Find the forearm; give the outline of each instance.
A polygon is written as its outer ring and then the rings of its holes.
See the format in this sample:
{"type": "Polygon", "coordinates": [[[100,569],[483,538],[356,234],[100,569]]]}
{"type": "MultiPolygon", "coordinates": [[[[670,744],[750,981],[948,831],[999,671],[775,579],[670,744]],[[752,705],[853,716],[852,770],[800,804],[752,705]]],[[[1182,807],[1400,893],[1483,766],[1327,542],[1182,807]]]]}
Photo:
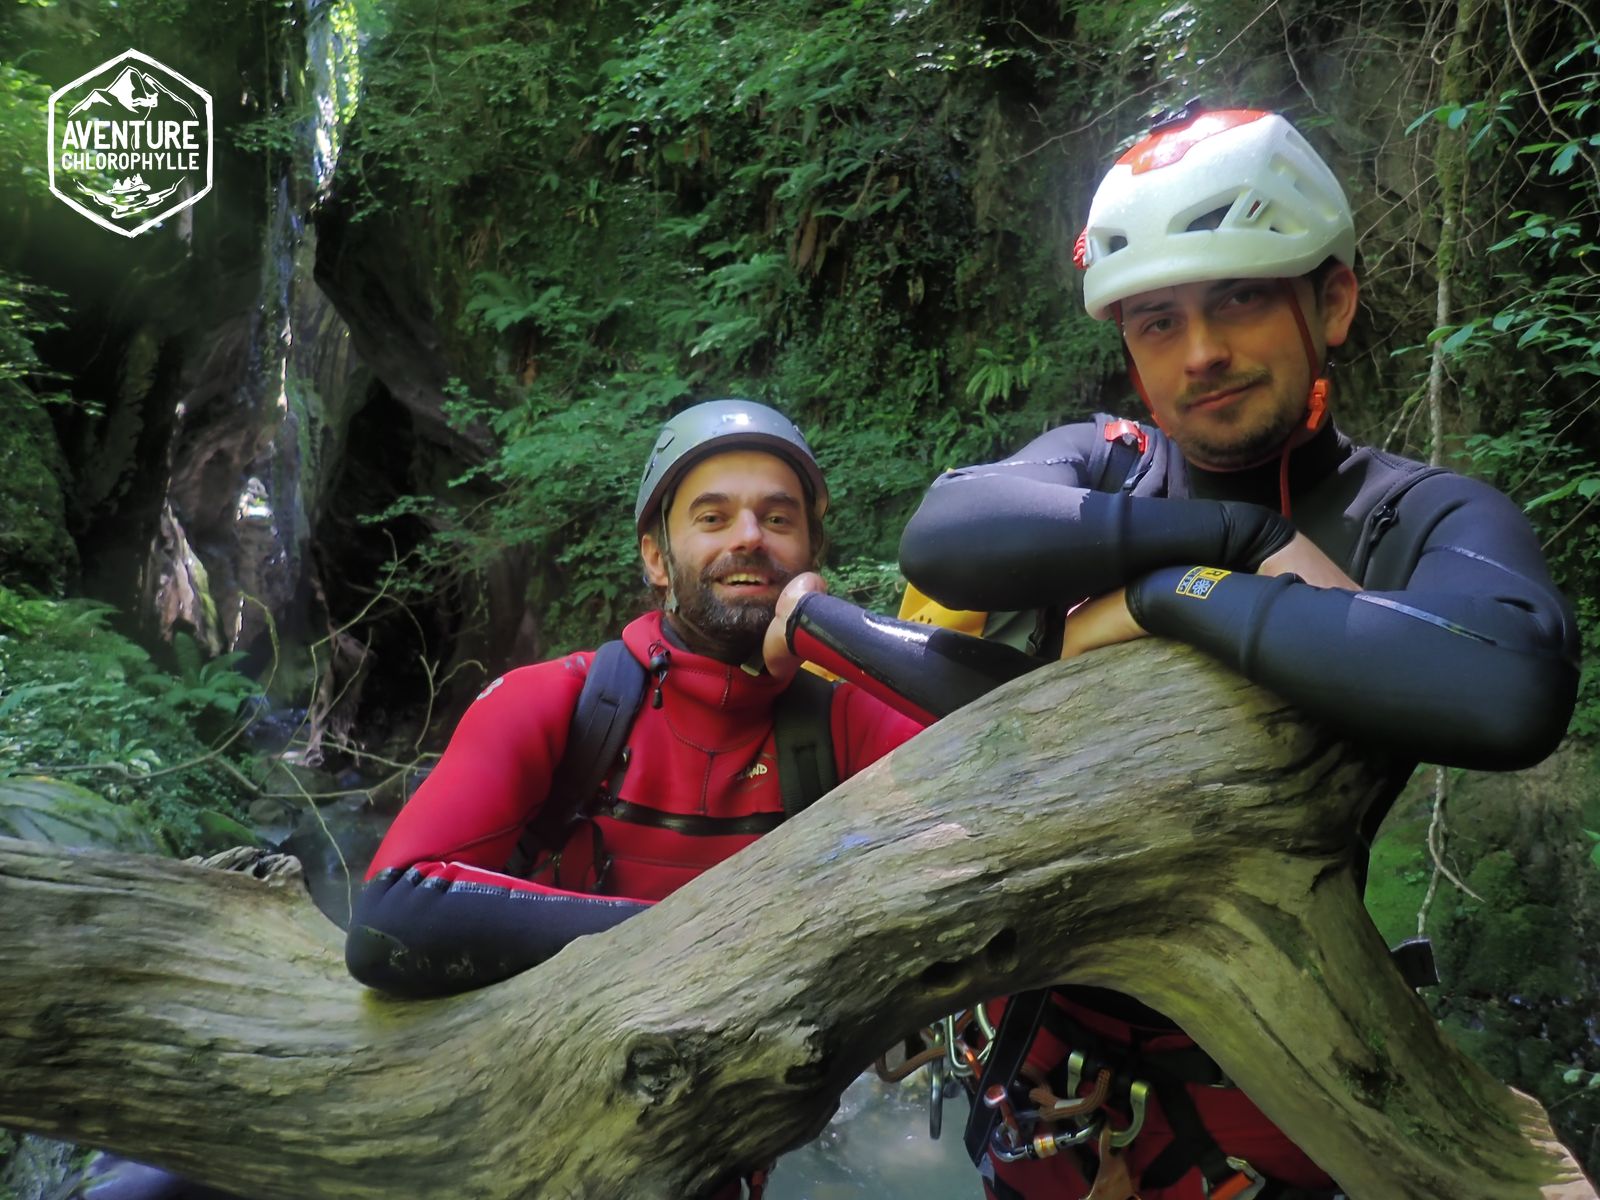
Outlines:
{"type": "Polygon", "coordinates": [[[608,929],[649,906],[640,900],[582,895],[459,864],[435,862],[381,872],[366,884],[355,904],[346,945],[346,963],[354,978],[371,987],[402,996],[423,997],[458,993],[497,982],[545,961],[574,938],[608,929]]]}
{"type": "Polygon", "coordinates": [[[1290,577],[1266,578],[1235,572],[1197,588],[1203,578],[1176,566],[1156,571],[1127,588],[1129,612],[1149,632],[1189,642],[1346,735],[1409,758],[1479,769],[1519,769],[1541,760],[1563,736],[1578,686],[1575,661],[1549,627],[1519,607],[1464,594],[1423,590],[1380,593],[1313,588],[1290,577]]]}
{"type": "Polygon", "coordinates": [[[979,469],[940,481],[929,492],[901,538],[900,563],[907,578],[928,595],[950,607],[983,611],[1020,610],[1068,602],[1111,591],[1162,566],[1202,561],[1250,572],[1293,539],[1293,526],[1280,515],[1260,506],[1230,501],[1142,498],[1017,477],[995,468],[987,475],[979,469]]]}
{"type": "Polygon", "coordinates": [[[1044,664],[1003,644],[979,639],[934,626],[883,617],[824,593],[810,593],[803,597],[790,615],[786,633],[790,649],[801,657],[856,684],[905,715],[926,724],[950,713],[1003,683],[1044,664]]]}

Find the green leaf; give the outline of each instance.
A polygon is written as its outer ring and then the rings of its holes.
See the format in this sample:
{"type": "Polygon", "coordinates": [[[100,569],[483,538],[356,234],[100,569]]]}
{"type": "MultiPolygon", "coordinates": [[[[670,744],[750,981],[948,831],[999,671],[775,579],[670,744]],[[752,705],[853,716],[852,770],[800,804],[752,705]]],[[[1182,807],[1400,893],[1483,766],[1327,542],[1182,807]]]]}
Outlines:
{"type": "Polygon", "coordinates": [[[1522,349],[1537,338],[1542,333],[1548,322],[1548,318],[1540,318],[1531,324],[1519,337],[1516,344],[1518,349],[1522,349]]]}
{"type": "Polygon", "coordinates": [[[1544,494],[1529,501],[1525,508],[1530,511],[1549,503],[1566,498],[1575,492],[1580,482],[1578,479],[1574,479],[1558,488],[1544,494]]]}
{"type": "Polygon", "coordinates": [[[1459,328],[1444,341],[1442,349],[1445,354],[1450,354],[1456,351],[1472,338],[1478,327],[1476,321],[1459,328]]]}
{"type": "Polygon", "coordinates": [[[1445,107],[1441,106],[1424,112],[1410,123],[1405,130],[1405,134],[1409,135],[1415,132],[1422,126],[1443,112],[1445,107]]]}
{"type": "Polygon", "coordinates": [[[1551,164],[1550,170],[1552,174],[1557,175],[1565,174],[1572,166],[1580,146],[1580,142],[1574,141],[1567,144],[1551,164]]]}
{"type": "Polygon", "coordinates": [[[1466,119],[1468,115],[1468,108],[1458,106],[1451,111],[1446,119],[1446,124],[1449,129],[1454,130],[1459,129],[1466,119]]]}

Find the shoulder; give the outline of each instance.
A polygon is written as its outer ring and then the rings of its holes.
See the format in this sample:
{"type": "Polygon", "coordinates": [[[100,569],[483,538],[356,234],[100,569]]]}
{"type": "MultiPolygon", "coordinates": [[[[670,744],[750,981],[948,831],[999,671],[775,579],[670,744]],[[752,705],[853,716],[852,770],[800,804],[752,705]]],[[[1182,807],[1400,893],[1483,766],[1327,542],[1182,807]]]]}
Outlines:
{"type": "Polygon", "coordinates": [[[1103,416],[1100,420],[1090,420],[1059,426],[1048,431],[1026,444],[1004,461],[1041,462],[1053,460],[1084,463],[1105,440],[1104,430],[1106,422],[1115,419],[1103,416]]]}
{"type": "Polygon", "coordinates": [[[515,668],[491,680],[478,694],[463,715],[462,722],[499,722],[509,719],[524,721],[543,713],[554,712],[569,713],[584,685],[593,657],[593,651],[583,651],[537,664],[515,668]]]}
{"type": "Polygon", "coordinates": [[[1413,514],[1428,512],[1440,519],[1464,508],[1472,510],[1472,515],[1511,521],[1520,527],[1527,527],[1527,521],[1519,505],[1501,491],[1485,481],[1445,468],[1431,468],[1392,456],[1383,456],[1388,462],[1402,464],[1418,477],[1399,500],[1402,513],[1413,514]]]}
{"type": "Polygon", "coordinates": [[[1488,514],[1510,514],[1522,520],[1519,507],[1508,497],[1488,483],[1447,468],[1434,466],[1371,446],[1354,445],[1345,469],[1359,471],[1362,477],[1361,494],[1369,508],[1388,500],[1396,505],[1401,515],[1413,521],[1428,517],[1437,520],[1466,505],[1488,514]]]}

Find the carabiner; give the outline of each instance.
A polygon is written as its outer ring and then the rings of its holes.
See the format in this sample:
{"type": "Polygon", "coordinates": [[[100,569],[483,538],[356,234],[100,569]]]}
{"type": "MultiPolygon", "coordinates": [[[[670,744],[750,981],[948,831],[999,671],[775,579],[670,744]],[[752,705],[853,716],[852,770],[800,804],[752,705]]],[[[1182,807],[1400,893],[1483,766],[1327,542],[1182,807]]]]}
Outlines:
{"type": "Polygon", "coordinates": [[[1110,1143],[1113,1148],[1123,1148],[1130,1144],[1139,1134],[1145,1119],[1147,1099],[1150,1086],[1145,1080],[1135,1080],[1129,1088],[1130,1123],[1123,1131],[1113,1128],[1110,1143]]]}

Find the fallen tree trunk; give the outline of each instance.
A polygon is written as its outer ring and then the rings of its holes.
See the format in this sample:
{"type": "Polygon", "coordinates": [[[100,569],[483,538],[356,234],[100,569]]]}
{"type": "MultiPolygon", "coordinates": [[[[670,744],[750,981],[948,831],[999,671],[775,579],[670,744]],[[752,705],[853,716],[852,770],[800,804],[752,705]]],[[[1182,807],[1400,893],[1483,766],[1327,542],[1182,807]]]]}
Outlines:
{"type": "Polygon", "coordinates": [[[110,1148],[255,1197],[684,1197],[816,1135],[848,1081],[900,1034],[983,997],[1069,979],[1125,990],[1176,1018],[1354,1200],[1595,1198],[1534,1103],[1490,1079],[1449,1044],[1396,973],[1362,908],[1351,869],[1354,820],[1393,780],[1268,695],[1178,646],[1143,641],[1023,678],[941,723],[795,820],[612,933],[578,941],[538,969],[478,993],[433,1002],[397,1002],[360,989],[343,972],[339,937],[283,869],[265,881],[190,865],[0,841],[0,1124],[110,1148]]]}

